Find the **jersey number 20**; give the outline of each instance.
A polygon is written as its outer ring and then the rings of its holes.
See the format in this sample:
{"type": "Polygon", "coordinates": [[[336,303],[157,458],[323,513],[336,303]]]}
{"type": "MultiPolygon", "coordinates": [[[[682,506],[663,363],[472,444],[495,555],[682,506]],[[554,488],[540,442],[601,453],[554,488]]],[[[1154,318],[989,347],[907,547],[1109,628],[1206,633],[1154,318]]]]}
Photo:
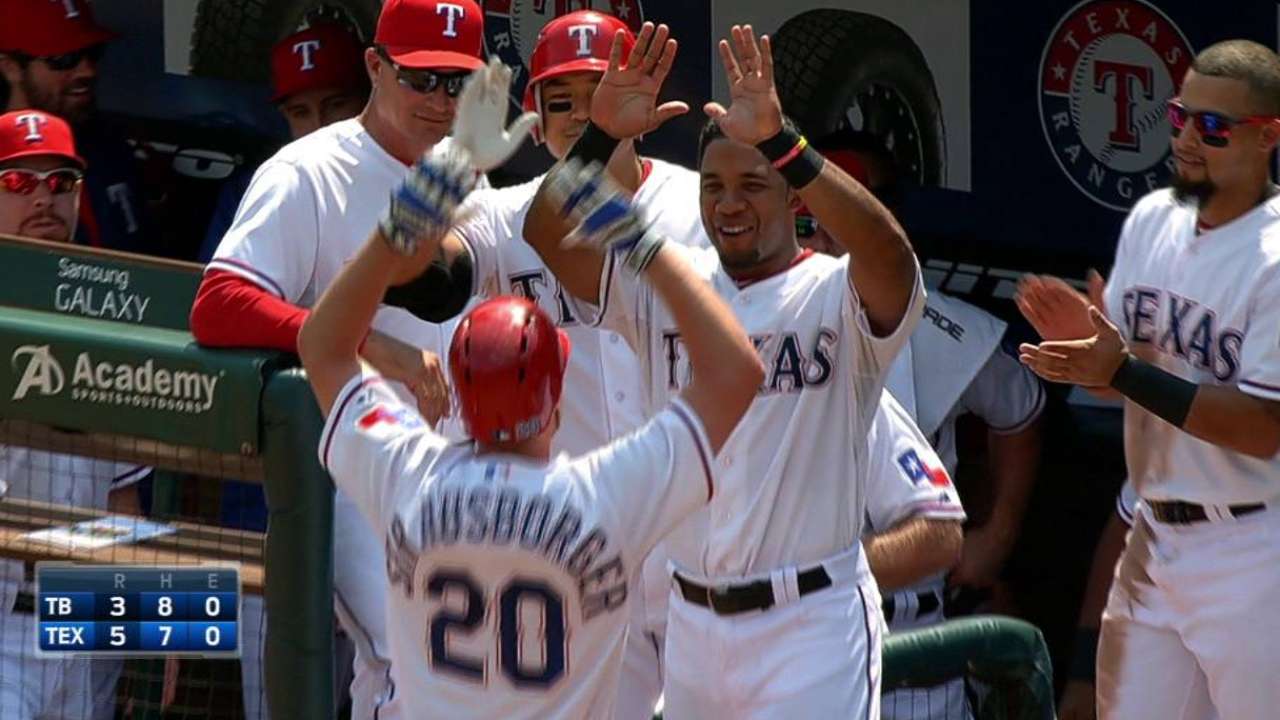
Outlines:
{"type": "MultiPolygon", "coordinates": [[[[516,576],[495,593],[494,602],[498,609],[499,669],[516,686],[543,688],[554,684],[564,672],[566,655],[563,600],[555,590],[544,583],[516,576]],[[540,630],[543,642],[540,665],[531,666],[527,659],[521,658],[521,638],[540,630]],[[522,603],[539,602],[542,610],[542,626],[533,628],[522,627],[520,612],[522,603]]],[[[429,597],[442,599],[451,591],[464,594],[465,602],[463,611],[441,608],[431,619],[428,635],[432,670],[452,673],[477,682],[485,682],[485,658],[473,658],[450,652],[447,641],[450,631],[470,635],[480,629],[486,615],[486,598],[480,587],[467,572],[459,570],[437,571],[427,581],[429,597]]]]}

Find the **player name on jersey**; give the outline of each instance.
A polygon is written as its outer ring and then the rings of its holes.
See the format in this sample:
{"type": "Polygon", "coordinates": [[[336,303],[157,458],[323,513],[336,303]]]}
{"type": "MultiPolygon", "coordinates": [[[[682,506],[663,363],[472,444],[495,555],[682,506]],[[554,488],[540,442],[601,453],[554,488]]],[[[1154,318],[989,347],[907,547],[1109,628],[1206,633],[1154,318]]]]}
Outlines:
{"type": "Polygon", "coordinates": [[[234,658],[239,655],[240,582],[237,568],[180,566],[164,567],[37,565],[36,581],[38,625],[36,644],[40,654],[152,655],[180,653],[234,658]]]}

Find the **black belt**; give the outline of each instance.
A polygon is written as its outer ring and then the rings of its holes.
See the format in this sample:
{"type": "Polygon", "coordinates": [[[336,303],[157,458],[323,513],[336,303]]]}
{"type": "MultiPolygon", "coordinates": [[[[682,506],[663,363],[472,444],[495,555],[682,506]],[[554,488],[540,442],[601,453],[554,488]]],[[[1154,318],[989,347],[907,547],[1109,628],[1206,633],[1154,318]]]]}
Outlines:
{"type": "MultiPolygon", "coordinates": [[[[704,586],[683,577],[678,573],[674,573],[674,578],[686,602],[709,608],[719,615],[731,615],[754,610],[765,610],[776,604],[771,580],[763,580],[737,585],[731,585],[714,588],[704,586]]],[[[800,597],[831,586],[833,582],[824,567],[818,566],[797,574],[797,585],[800,597]]]]}
{"type": "MultiPolygon", "coordinates": [[[[1209,516],[1204,507],[1198,504],[1181,501],[1145,501],[1155,519],[1165,524],[1189,524],[1208,520],[1209,516]]],[[[1231,516],[1237,518],[1264,510],[1267,506],[1263,503],[1229,505],[1227,509],[1231,516]]]]}
{"type": "Polygon", "coordinates": [[[11,611],[16,614],[34,614],[35,610],[35,603],[34,594],[27,592],[19,592],[16,597],[11,611]]]}
{"type": "MultiPolygon", "coordinates": [[[[936,591],[924,591],[916,593],[918,609],[916,615],[918,617],[934,612],[941,606],[941,599],[936,591]]],[[[894,595],[890,595],[882,600],[882,609],[887,623],[892,623],[898,610],[894,595]]],[[[900,609],[905,611],[905,607],[900,609]]]]}

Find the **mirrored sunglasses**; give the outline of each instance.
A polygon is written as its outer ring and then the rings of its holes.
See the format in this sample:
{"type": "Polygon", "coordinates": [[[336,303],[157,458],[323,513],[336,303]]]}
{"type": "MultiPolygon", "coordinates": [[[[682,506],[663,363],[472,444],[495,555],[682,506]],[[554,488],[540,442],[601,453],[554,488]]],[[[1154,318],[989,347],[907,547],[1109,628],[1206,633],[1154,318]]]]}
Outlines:
{"type": "Polygon", "coordinates": [[[1210,111],[1190,112],[1177,97],[1168,101],[1168,117],[1174,138],[1179,136],[1187,123],[1188,119],[1192,120],[1204,144],[1213,147],[1224,147],[1229,145],[1231,129],[1238,125],[1264,125],[1279,119],[1275,116],[1258,115],[1241,118],[1233,118],[1221,113],[1210,111]]]}
{"type": "Polygon", "coordinates": [[[75,191],[84,175],[78,170],[62,168],[41,172],[26,169],[10,168],[0,172],[0,188],[7,193],[19,195],[31,195],[42,182],[53,195],[60,195],[75,191]]]}
{"type": "Polygon", "coordinates": [[[51,69],[55,71],[63,72],[71,70],[79,66],[82,61],[87,58],[95,63],[100,61],[105,51],[105,45],[97,44],[67,53],[47,56],[33,56],[17,53],[15,55],[26,62],[38,59],[51,69]]]}

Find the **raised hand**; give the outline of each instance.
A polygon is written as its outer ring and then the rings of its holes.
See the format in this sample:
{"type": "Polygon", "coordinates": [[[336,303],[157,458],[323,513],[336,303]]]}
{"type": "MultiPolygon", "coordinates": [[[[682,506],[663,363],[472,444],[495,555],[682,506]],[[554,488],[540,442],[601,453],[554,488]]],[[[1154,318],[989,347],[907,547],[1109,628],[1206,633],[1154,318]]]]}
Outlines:
{"type": "Polygon", "coordinates": [[[454,223],[456,210],[475,186],[479,175],[465,151],[438,156],[425,155],[414,165],[399,187],[392,192],[390,204],[379,222],[379,228],[384,239],[396,251],[406,256],[414,256],[424,244],[438,242],[454,223]]]}
{"type": "Polygon", "coordinates": [[[644,269],[662,243],[662,239],[646,229],[645,222],[632,205],[629,196],[613,183],[600,164],[594,162],[586,166],[576,159],[571,159],[553,170],[548,182],[549,196],[558,207],[561,215],[576,222],[576,227],[562,242],[567,246],[591,246],[602,252],[615,252],[621,256],[625,268],[637,274],[644,269]]]}
{"type": "Polygon", "coordinates": [[[1090,272],[1090,293],[1088,297],[1057,277],[1028,274],[1019,280],[1015,301],[1020,311],[1041,337],[1048,341],[1084,339],[1094,335],[1095,329],[1089,317],[1089,308],[1092,303],[1102,309],[1102,279],[1096,272],[1090,272]]]}
{"type": "Polygon", "coordinates": [[[730,92],[731,103],[728,109],[715,102],[709,102],[704,107],[704,112],[715,121],[727,137],[747,144],[754,145],[775,135],[782,129],[783,116],[774,81],[774,71],[770,39],[766,34],[757,42],[752,26],[735,26],[731,30],[732,44],[726,39],[719,40],[718,48],[730,92]]]}
{"type": "Polygon", "coordinates": [[[671,118],[686,113],[689,108],[685,102],[673,101],[657,105],[657,98],[664,82],[672,67],[677,49],[677,41],[670,38],[668,25],[645,22],[624,65],[622,56],[625,34],[621,29],[614,35],[608,67],[592,96],[591,121],[611,136],[618,139],[632,138],[654,130],[671,118]]]}
{"type": "Polygon", "coordinates": [[[487,172],[502,165],[521,145],[537,121],[537,114],[531,112],[522,114],[508,128],[505,124],[509,102],[509,94],[512,71],[494,56],[486,66],[474,72],[467,81],[458,99],[452,135],[455,146],[466,151],[470,161],[479,172],[487,172]]]}
{"type": "Polygon", "coordinates": [[[1080,385],[1087,388],[1107,388],[1127,355],[1128,348],[1118,329],[1103,316],[1097,307],[1089,305],[1087,313],[1091,327],[1091,336],[1084,339],[1051,341],[1043,342],[1037,345],[1025,343],[1019,346],[1020,360],[1042,378],[1052,382],[1080,385]]]}

